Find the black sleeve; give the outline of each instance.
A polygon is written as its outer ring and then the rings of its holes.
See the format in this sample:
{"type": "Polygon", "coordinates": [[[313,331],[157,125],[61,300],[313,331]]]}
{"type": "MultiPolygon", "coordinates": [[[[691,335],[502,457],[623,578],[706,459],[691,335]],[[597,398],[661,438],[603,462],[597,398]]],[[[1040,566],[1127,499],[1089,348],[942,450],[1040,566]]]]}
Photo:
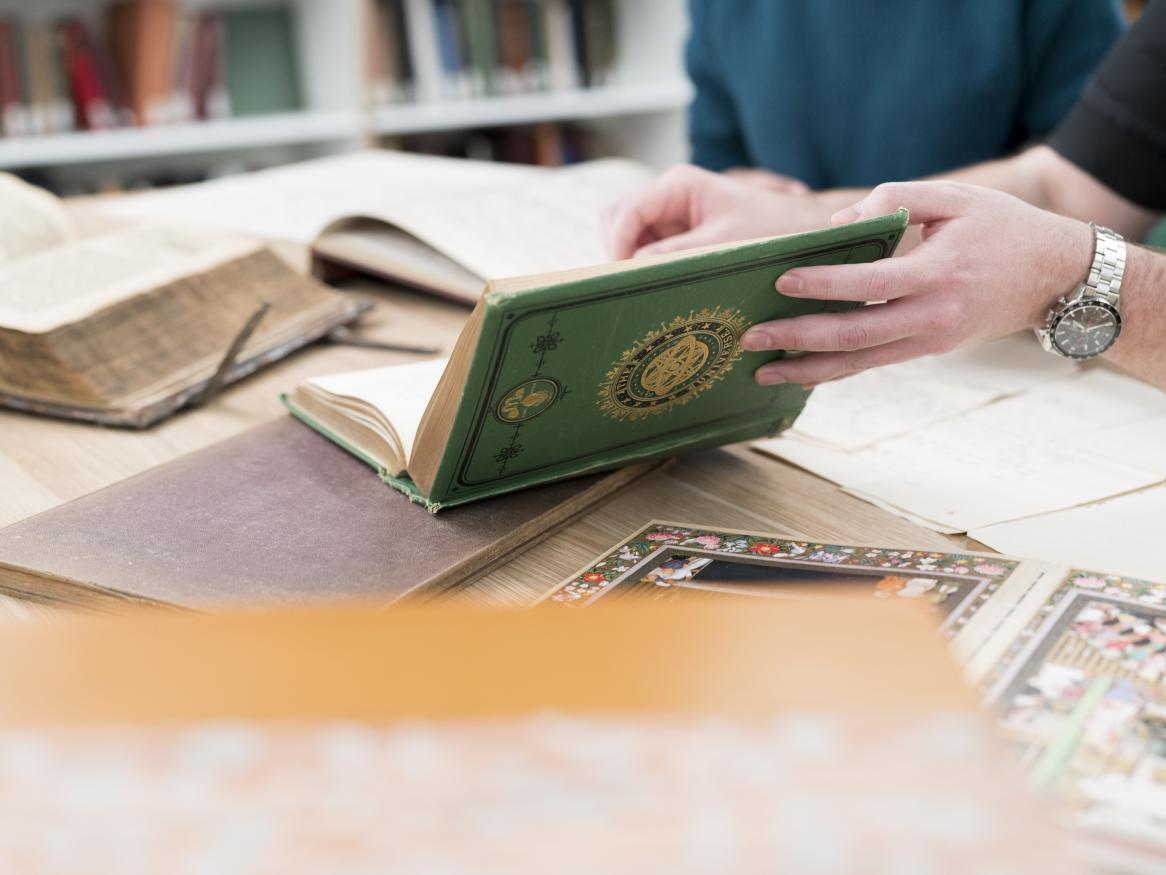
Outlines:
{"type": "Polygon", "coordinates": [[[1129,201],[1154,211],[1166,212],[1166,0],[1152,0],[1138,22],[1113,48],[1086,86],[1079,102],[1051,136],[1049,146],[1129,201]]]}

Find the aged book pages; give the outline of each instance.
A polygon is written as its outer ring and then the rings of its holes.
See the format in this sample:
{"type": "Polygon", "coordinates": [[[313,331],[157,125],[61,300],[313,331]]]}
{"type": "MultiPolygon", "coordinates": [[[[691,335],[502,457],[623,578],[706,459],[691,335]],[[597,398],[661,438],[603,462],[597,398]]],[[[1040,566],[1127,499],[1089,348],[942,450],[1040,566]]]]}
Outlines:
{"type": "Polygon", "coordinates": [[[0,403],[21,409],[115,424],[145,425],[188,402],[217,371],[241,331],[265,307],[261,320],[236,357],[227,379],[235,379],[356,317],[363,305],[297,273],[260,243],[215,232],[148,227],[130,227],[23,258],[0,270],[0,342],[10,354],[0,358],[0,403]]]}
{"type": "Polygon", "coordinates": [[[31,333],[43,333],[89,316],[97,310],[263,250],[259,241],[194,230],[160,227],[133,226],[64,246],[54,247],[27,256],[0,270],[0,327],[31,333]]]}
{"type": "Polygon", "coordinates": [[[4,229],[0,237],[0,267],[18,258],[66,243],[75,238],[75,232],[60,202],[50,194],[9,174],[0,173],[0,228],[4,229]]]}
{"type": "Polygon", "coordinates": [[[296,388],[290,399],[321,425],[343,438],[347,443],[395,477],[406,474],[422,419],[449,360],[442,358],[429,361],[343,373],[310,379],[296,388]]]}

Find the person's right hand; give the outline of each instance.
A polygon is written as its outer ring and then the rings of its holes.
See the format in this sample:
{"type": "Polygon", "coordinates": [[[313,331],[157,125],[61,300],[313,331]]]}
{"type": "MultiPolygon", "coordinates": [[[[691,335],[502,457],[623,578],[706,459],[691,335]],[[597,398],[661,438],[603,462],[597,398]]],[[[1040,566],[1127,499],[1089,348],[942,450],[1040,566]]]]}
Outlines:
{"type": "Polygon", "coordinates": [[[812,196],[781,194],[689,165],[679,165],[667,171],[642,190],[623,199],[605,210],[603,219],[606,242],[611,256],[617,259],[670,252],[724,242],[790,233],[827,225],[833,209],[822,207],[812,196]]]}

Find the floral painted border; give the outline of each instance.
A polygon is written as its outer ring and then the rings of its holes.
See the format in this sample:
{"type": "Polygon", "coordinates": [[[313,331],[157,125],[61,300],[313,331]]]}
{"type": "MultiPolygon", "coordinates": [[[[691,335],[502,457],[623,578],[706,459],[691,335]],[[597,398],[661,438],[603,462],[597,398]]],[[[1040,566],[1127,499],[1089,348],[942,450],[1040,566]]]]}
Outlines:
{"type": "Polygon", "coordinates": [[[1011,667],[1018,656],[1024,651],[1045,625],[1049,618],[1063,602],[1077,594],[1082,593],[1105,596],[1122,599],[1160,610],[1166,610],[1166,583],[1136,578],[1077,569],[1072,569],[1061,584],[1037,611],[1017,635],[981,682],[982,689],[991,690],[1011,667]]]}
{"type": "Polygon", "coordinates": [[[749,555],[779,559],[788,559],[810,564],[918,572],[924,574],[972,575],[986,581],[971,604],[967,605],[947,628],[946,635],[952,636],[1020,565],[1019,561],[969,554],[848,546],[782,539],[769,535],[720,531],[671,523],[653,522],[630,539],[602,556],[585,569],[563,583],[547,597],[548,601],[579,607],[621,582],[625,575],[661,548],[668,546],[695,549],[707,554],[730,556],[749,555]]]}

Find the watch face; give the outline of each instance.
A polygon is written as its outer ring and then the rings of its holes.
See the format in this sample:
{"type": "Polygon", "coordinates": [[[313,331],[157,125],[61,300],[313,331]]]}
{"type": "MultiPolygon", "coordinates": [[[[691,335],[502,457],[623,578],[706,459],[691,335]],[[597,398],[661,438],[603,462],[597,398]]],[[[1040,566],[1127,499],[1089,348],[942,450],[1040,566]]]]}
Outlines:
{"type": "Polygon", "coordinates": [[[1072,358],[1091,358],[1104,352],[1115,342],[1120,331],[1120,317],[1116,309],[1106,301],[1081,301],[1074,304],[1061,314],[1052,328],[1052,340],[1062,354],[1072,358]]]}

